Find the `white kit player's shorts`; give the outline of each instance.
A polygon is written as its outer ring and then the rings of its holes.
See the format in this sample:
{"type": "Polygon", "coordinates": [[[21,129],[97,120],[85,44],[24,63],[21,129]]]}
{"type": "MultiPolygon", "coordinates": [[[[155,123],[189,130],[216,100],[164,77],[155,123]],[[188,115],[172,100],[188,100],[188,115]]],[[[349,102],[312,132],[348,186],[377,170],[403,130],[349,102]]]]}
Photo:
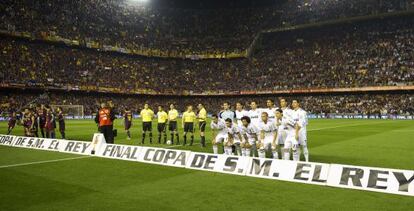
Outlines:
{"type": "Polygon", "coordinates": [[[277,136],[277,140],[276,138],[278,145],[282,145],[285,144],[285,139],[286,141],[287,134],[286,130],[282,129],[283,130],[278,130],[277,136]]]}
{"type": "Polygon", "coordinates": [[[255,145],[256,144],[256,140],[253,138],[249,138],[251,139],[248,139],[249,144],[251,145],[255,145]]]}
{"type": "Polygon", "coordinates": [[[238,136],[239,135],[235,135],[234,137],[233,135],[233,143],[236,144],[240,144],[241,142],[238,136]]]}
{"type": "Polygon", "coordinates": [[[274,137],[273,135],[266,135],[264,138],[263,143],[263,147],[265,150],[269,150],[272,149],[272,144],[274,137]]]}
{"type": "Polygon", "coordinates": [[[297,146],[298,146],[298,142],[295,137],[294,135],[288,135],[286,138],[284,145],[284,146],[285,149],[289,149],[296,150],[297,146]]]}
{"type": "Polygon", "coordinates": [[[307,133],[306,128],[301,128],[299,131],[299,139],[298,141],[301,146],[307,146],[307,133]]]}
{"type": "Polygon", "coordinates": [[[223,143],[226,141],[227,142],[228,135],[226,134],[218,134],[215,139],[215,142],[216,144],[223,143]]]}

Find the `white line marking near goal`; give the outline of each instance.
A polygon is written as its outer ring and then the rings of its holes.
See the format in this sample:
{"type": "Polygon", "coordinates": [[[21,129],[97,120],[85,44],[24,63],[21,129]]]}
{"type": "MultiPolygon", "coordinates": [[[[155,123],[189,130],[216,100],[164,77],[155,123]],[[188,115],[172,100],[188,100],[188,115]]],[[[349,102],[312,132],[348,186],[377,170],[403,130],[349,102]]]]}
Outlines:
{"type": "Polygon", "coordinates": [[[15,167],[31,165],[47,163],[57,162],[71,160],[87,158],[89,158],[92,156],[81,156],[77,157],[63,158],[62,159],[48,160],[32,162],[23,163],[15,164],[6,165],[0,166],[0,170],[2,168],[6,168],[15,167]]]}

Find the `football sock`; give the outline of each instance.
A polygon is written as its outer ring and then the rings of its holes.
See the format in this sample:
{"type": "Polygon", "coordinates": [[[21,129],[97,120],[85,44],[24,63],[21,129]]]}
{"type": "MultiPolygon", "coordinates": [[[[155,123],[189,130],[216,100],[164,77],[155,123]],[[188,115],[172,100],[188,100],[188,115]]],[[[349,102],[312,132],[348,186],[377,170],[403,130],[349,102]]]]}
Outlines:
{"type": "Polygon", "coordinates": [[[247,157],[248,157],[252,156],[250,155],[251,153],[251,149],[249,148],[244,149],[247,151],[245,152],[247,157]]]}
{"type": "Polygon", "coordinates": [[[306,162],[309,162],[309,152],[307,146],[305,146],[307,145],[303,146],[303,152],[305,159],[306,162]]]}
{"type": "Polygon", "coordinates": [[[300,156],[300,152],[297,148],[297,150],[293,151],[292,156],[294,161],[299,161],[300,159],[299,160],[300,156]]]}
{"type": "Polygon", "coordinates": [[[149,133],[150,142],[152,145],[152,132],[149,133]]]}
{"type": "Polygon", "coordinates": [[[275,159],[279,159],[279,155],[277,150],[273,151],[272,152],[274,160],[275,159]]]}
{"type": "Polygon", "coordinates": [[[218,146],[217,145],[213,145],[213,150],[214,154],[218,154],[218,146]]]}
{"type": "Polygon", "coordinates": [[[265,158],[266,156],[265,150],[261,149],[258,151],[259,158],[265,158]]]}
{"type": "Polygon", "coordinates": [[[179,144],[180,140],[179,142],[179,137],[178,133],[176,134],[177,144],[179,144]]]}

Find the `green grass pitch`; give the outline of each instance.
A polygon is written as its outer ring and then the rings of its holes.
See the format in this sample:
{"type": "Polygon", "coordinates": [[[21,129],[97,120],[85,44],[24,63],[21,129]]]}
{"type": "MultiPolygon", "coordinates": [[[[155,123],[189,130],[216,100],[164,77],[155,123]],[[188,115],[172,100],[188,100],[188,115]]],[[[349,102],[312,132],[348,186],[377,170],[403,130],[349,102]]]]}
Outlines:
{"type": "MultiPolygon", "coordinates": [[[[414,210],[414,197],[327,187],[207,172],[126,161],[92,157],[1,146],[0,151],[0,210],[408,210],[414,210]],[[35,163],[39,161],[52,161],[43,163],[35,163]]],[[[329,163],[335,163],[414,170],[414,121],[372,120],[310,120],[308,135],[311,161],[329,163]]],[[[90,141],[96,129],[95,122],[88,120],[69,120],[67,124],[67,139],[90,141]]],[[[120,119],[115,123],[119,134],[115,141],[119,144],[139,144],[141,136],[140,132],[141,126],[138,120],[134,121],[132,132],[133,139],[128,141],[120,119]]],[[[199,132],[196,130],[196,144],[192,146],[173,146],[174,149],[185,149],[212,152],[211,143],[203,150],[199,145],[199,132]]],[[[7,122],[0,122],[0,134],[6,134],[7,122]]],[[[22,135],[22,128],[18,126],[12,134],[22,135]]],[[[154,122],[154,141],[157,141],[156,125],[154,122]]],[[[211,139],[211,133],[207,129],[207,140],[211,139]]],[[[173,147],[161,145],[152,144],[156,147],[173,147]]]]}

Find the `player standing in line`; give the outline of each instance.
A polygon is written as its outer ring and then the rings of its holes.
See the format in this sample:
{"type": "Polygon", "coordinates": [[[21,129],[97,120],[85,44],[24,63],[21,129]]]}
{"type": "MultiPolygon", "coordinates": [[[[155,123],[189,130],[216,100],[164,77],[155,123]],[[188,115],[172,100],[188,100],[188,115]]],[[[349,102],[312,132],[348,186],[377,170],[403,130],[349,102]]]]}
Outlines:
{"type": "MultiPolygon", "coordinates": [[[[258,128],[259,124],[261,121],[261,109],[258,109],[257,106],[257,102],[255,101],[251,101],[250,106],[251,109],[248,111],[248,115],[251,121],[251,124],[257,128],[258,128]]],[[[251,156],[256,157],[258,156],[257,152],[258,152],[257,148],[254,148],[258,146],[258,144],[252,146],[253,155],[251,156]]]]}
{"type": "Polygon", "coordinates": [[[229,118],[228,117],[225,121],[227,132],[227,143],[225,140],[224,145],[225,145],[224,148],[225,154],[230,155],[234,154],[233,153],[233,148],[231,147],[235,146],[236,148],[237,155],[241,155],[240,143],[242,139],[242,137],[240,134],[240,132],[237,125],[233,123],[233,121],[229,118]]]}
{"type": "Polygon", "coordinates": [[[46,134],[46,138],[55,138],[55,116],[52,111],[50,107],[48,106],[46,106],[46,119],[44,127],[45,129],[46,134]]]}
{"type": "MultiPolygon", "coordinates": [[[[278,133],[277,142],[280,147],[280,149],[281,151],[283,147],[286,140],[286,135],[287,137],[286,130],[284,127],[280,127],[281,123],[281,121],[278,122],[276,122],[276,124],[278,127],[278,133]]],[[[292,111],[291,110],[288,106],[286,99],[282,98],[281,98],[279,102],[280,102],[280,109],[282,110],[282,114],[285,116],[286,115],[290,115],[288,114],[292,111]]],[[[282,157],[284,154],[283,152],[282,157]]],[[[284,159],[283,156],[282,159],[284,159]]]]}
{"type": "Polygon", "coordinates": [[[57,118],[59,125],[59,131],[61,135],[62,140],[63,139],[67,138],[65,136],[65,121],[62,108],[60,107],[57,108],[58,115],[57,113],[57,118]]]}
{"type": "Polygon", "coordinates": [[[179,144],[179,135],[177,131],[177,119],[179,115],[178,111],[175,109],[174,104],[170,104],[170,109],[168,113],[168,121],[169,129],[171,137],[171,144],[174,144],[174,135],[176,136],[177,140],[177,144],[179,144]]]}
{"type": "MultiPolygon", "coordinates": [[[[247,116],[243,116],[241,119],[242,125],[240,128],[240,132],[243,138],[241,143],[242,151],[242,156],[251,156],[251,151],[252,149],[256,149],[256,142],[258,142],[258,130],[254,125],[250,124],[250,118],[247,116]]],[[[254,151],[253,154],[255,154],[254,151]]]]}
{"type": "Polygon", "coordinates": [[[299,131],[301,127],[299,122],[295,120],[295,117],[290,113],[283,114],[282,110],[280,109],[276,111],[276,116],[277,120],[281,123],[279,127],[283,127],[286,132],[286,137],[283,149],[284,156],[283,157],[284,160],[289,160],[290,158],[290,151],[292,151],[292,156],[294,161],[299,161],[300,159],[300,153],[298,147],[298,141],[299,131]]]}
{"type": "Polygon", "coordinates": [[[34,117],[34,116],[31,111],[27,108],[24,111],[22,119],[22,122],[24,129],[25,136],[32,137],[33,135],[33,130],[34,122],[37,120],[34,117]]]}
{"type": "Polygon", "coordinates": [[[305,162],[309,162],[309,152],[307,146],[307,132],[306,127],[308,124],[307,112],[301,108],[299,103],[297,100],[293,100],[292,103],[292,111],[295,115],[296,120],[299,124],[301,126],[299,132],[298,138],[299,146],[299,157],[300,155],[300,149],[301,147],[305,158],[305,162]]]}
{"type": "Polygon", "coordinates": [[[274,122],[275,122],[275,113],[278,108],[275,107],[274,102],[272,99],[268,99],[267,101],[266,99],[266,104],[267,108],[261,110],[266,112],[268,113],[268,117],[269,121],[274,122]]]}
{"type": "Polygon", "coordinates": [[[132,117],[133,119],[132,111],[130,109],[126,108],[124,111],[124,116],[123,114],[124,120],[124,128],[126,132],[127,136],[127,140],[131,140],[131,136],[130,129],[132,126],[132,117]]]}
{"type": "Polygon", "coordinates": [[[252,101],[250,104],[250,108],[251,108],[248,112],[249,116],[251,120],[251,124],[252,124],[257,127],[258,126],[260,121],[261,121],[261,113],[262,113],[261,109],[257,108],[257,104],[256,101],[252,101]]]}
{"type": "Polygon", "coordinates": [[[43,139],[44,137],[45,139],[45,130],[44,126],[45,128],[46,118],[46,112],[45,107],[42,103],[40,107],[37,111],[37,124],[40,128],[41,134],[43,139]]]}
{"type": "Polygon", "coordinates": [[[158,106],[157,118],[158,140],[158,144],[161,144],[161,139],[162,133],[164,136],[164,142],[162,143],[166,144],[167,140],[167,135],[166,126],[168,119],[168,114],[164,111],[162,106],[158,106]]]}
{"type": "Polygon", "coordinates": [[[201,141],[201,147],[205,147],[206,146],[205,139],[205,131],[207,116],[207,112],[203,104],[198,104],[197,109],[198,107],[198,111],[197,118],[199,122],[200,135],[201,141]]]}
{"type": "Polygon", "coordinates": [[[236,116],[237,124],[240,128],[242,125],[242,117],[247,116],[249,116],[248,111],[244,110],[243,107],[242,103],[241,102],[237,102],[236,105],[236,110],[235,112],[236,116]]]}
{"type": "MultiPolygon", "coordinates": [[[[222,106],[223,108],[223,109],[219,114],[219,118],[221,118],[222,120],[231,119],[233,123],[236,117],[236,113],[232,110],[231,111],[231,106],[229,102],[224,102],[222,106]]],[[[234,154],[236,151],[236,147],[234,146],[232,146],[232,150],[234,154]]],[[[224,145],[223,147],[223,152],[224,150],[224,145]]]]}
{"type": "Polygon", "coordinates": [[[152,121],[154,116],[154,112],[150,109],[148,103],[144,103],[144,108],[140,113],[142,119],[143,125],[142,138],[141,144],[144,144],[145,142],[146,133],[147,131],[149,132],[149,136],[150,144],[152,144],[152,121]]]}
{"type": "Polygon", "coordinates": [[[8,131],[7,135],[9,135],[11,133],[15,126],[17,121],[16,112],[12,111],[14,112],[11,112],[8,123],[8,131]]]}
{"type": "Polygon", "coordinates": [[[222,143],[226,140],[228,133],[227,135],[226,125],[225,121],[217,117],[219,116],[215,114],[212,115],[212,120],[210,125],[212,133],[212,138],[213,136],[212,142],[212,146],[214,154],[218,154],[218,144],[222,143]]]}
{"type": "Polygon", "coordinates": [[[196,119],[196,115],[193,110],[193,108],[190,104],[189,106],[188,104],[187,109],[183,114],[182,119],[182,126],[184,129],[183,140],[184,138],[183,145],[184,146],[185,146],[187,141],[187,133],[191,133],[191,137],[190,146],[192,146],[194,141],[194,123],[196,119]]]}
{"type": "Polygon", "coordinates": [[[268,119],[268,115],[267,112],[262,112],[261,117],[262,121],[260,122],[258,127],[259,133],[259,144],[258,149],[259,147],[258,153],[260,158],[265,158],[266,156],[266,151],[268,152],[272,152],[273,156],[276,160],[278,158],[277,145],[275,146],[273,145],[275,142],[277,135],[277,129],[275,124],[268,119]]]}

